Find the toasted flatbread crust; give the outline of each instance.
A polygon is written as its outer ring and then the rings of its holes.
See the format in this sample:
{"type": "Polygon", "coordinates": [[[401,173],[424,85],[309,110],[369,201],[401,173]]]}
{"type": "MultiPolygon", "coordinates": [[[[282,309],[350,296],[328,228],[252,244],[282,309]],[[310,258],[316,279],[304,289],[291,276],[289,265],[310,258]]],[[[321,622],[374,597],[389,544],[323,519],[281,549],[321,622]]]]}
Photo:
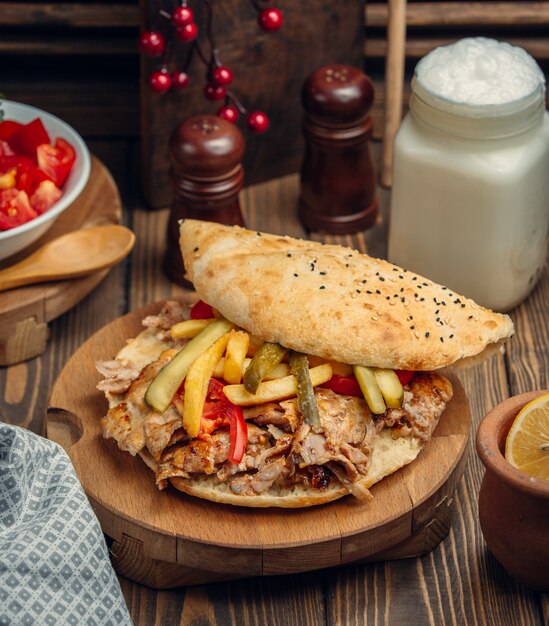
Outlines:
{"type": "MultiPolygon", "coordinates": [[[[310,489],[300,483],[287,490],[273,487],[263,493],[254,496],[233,494],[226,484],[220,482],[215,475],[209,476],[202,475],[191,478],[178,477],[170,478],[172,485],[179,490],[196,497],[220,503],[256,508],[278,507],[285,508],[303,508],[331,502],[349,494],[348,490],[335,480],[328,488],[320,490],[310,489]]],[[[395,472],[415,459],[423,447],[423,443],[415,437],[407,436],[393,439],[389,430],[379,432],[374,441],[371,462],[368,472],[361,483],[364,488],[369,488],[387,476],[395,472]]]]}
{"type": "Polygon", "coordinates": [[[513,335],[513,324],[508,316],[492,312],[442,286],[392,264],[345,247],[251,231],[238,227],[230,227],[211,222],[184,220],[181,225],[180,243],[187,275],[200,297],[233,322],[265,341],[277,342],[288,348],[340,362],[398,369],[435,370],[479,354],[513,335]]]}

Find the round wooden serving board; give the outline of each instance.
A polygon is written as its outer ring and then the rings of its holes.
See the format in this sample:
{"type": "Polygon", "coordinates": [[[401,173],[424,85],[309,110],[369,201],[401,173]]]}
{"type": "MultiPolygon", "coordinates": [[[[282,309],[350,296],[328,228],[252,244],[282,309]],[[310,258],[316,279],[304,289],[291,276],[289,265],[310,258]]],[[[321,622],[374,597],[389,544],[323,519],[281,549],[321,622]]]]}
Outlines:
{"type": "Polygon", "coordinates": [[[142,317],[157,310],[159,305],[155,304],[117,319],[92,336],[68,361],[53,388],[47,420],[47,436],[66,448],[105,533],[115,541],[112,548],[114,565],[119,573],[151,587],[164,588],[226,579],[302,572],[361,561],[409,557],[428,552],[446,536],[450,526],[452,494],[464,470],[470,423],[468,403],[461,385],[450,373],[455,395],[442,417],[432,439],[414,462],[372,488],[374,499],[366,505],[349,496],[330,504],[299,510],[277,509],[250,509],[206,502],[183,494],[171,487],[159,492],[154,483],[152,473],[141,460],[119,450],[115,441],[102,439],[99,420],[107,411],[106,399],[95,387],[100,378],[94,367],[95,361],[111,359],[128,339],[140,332],[142,317]]]}
{"type": "MultiPolygon", "coordinates": [[[[49,334],[47,323],[70,309],[89,293],[108,273],[110,269],[105,269],[81,278],[26,286],[0,293],[0,366],[11,365],[36,356],[44,351],[49,334]]],[[[92,163],[89,181],[79,197],[59,217],[48,231],[36,242],[20,253],[0,262],[0,268],[8,267],[23,259],[47,242],[62,235],[72,231],[108,223],[119,223],[121,216],[121,203],[117,187],[109,171],[97,158],[92,156],[92,163]]]]}

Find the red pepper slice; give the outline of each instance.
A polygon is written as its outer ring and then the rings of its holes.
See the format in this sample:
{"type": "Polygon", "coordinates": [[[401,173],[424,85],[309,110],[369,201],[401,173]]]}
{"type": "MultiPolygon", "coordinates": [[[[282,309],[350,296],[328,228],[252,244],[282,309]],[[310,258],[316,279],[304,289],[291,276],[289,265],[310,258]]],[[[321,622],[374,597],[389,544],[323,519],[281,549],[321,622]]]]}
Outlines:
{"type": "Polygon", "coordinates": [[[209,319],[214,317],[213,308],[208,304],[201,300],[198,300],[192,307],[190,311],[190,315],[191,319],[209,319]]]}
{"type": "Polygon", "coordinates": [[[409,383],[416,373],[415,371],[403,370],[395,370],[400,382],[404,386],[409,383]]]}
{"type": "Polygon", "coordinates": [[[228,400],[222,392],[224,385],[216,379],[210,379],[207,397],[202,417],[201,427],[201,431],[200,435],[208,435],[218,428],[223,427],[229,427],[230,444],[228,455],[228,460],[232,463],[238,464],[242,459],[246,449],[248,438],[248,431],[246,422],[244,418],[242,409],[228,400]]]}
{"type": "Polygon", "coordinates": [[[225,416],[228,422],[230,431],[230,444],[228,456],[228,460],[232,463],[239,464],[242,459],[246,449],[248,438],[248,433],[247,424],[243,416],[243,410],[239,407],[229,402],[225,416]]]}
{"type": "Polygon", "coordinates": [[[23,126],[22,123],[10,120],[5,120],[0,123],[0,140],[7,141],[17,130],[23,126]]]}
{"type": "Polygon", "coordinates": [[[343,395],[348,395],[358,397],[363,397],[362,391],[356,379],[357,378],[335,375],[333,375],[330,380],[329,380],[321,386],[343,395]]]}
{"type": "Polygon", "coordinates": [[[57,187],[61,188],[65,182],[71,170],[76,158],[76,153],[73,147],[68,142],[61,138],[57,138],[53,147],[49,143],[39,145],[36,150],[38,163],[40,169],[47,174],[50,179],[55,183],[57,187]]]}
{"type": "Polygon", "coordinates": [[[50,138],[41,120],[38,118],[24,125],[22,125],[11,134],[8,142],[10,146],[16,153],[29,157],[35,162],[37,158],[37,148],[43,144],[50,145],[50,138]]]}

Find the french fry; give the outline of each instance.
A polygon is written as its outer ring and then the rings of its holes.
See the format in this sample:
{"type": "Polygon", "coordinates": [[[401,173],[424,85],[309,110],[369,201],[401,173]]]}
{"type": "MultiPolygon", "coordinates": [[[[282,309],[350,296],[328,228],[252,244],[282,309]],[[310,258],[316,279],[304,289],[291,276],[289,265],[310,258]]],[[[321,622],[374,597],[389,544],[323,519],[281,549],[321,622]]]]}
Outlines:
{"type": "MultiPolygon", "coordinates": [[[[229,385],[224,387],[224,392],[227,398],[234,404],[241,406],[249,406],[264,403],[277,401],[296,396],[297,392],[295,376],[291,375],[286,377],[261,382],[255,394],[248,393],[242,384],[236,385],[229,385]]],[[[309,372],[313,386],[318,386],[328,381],[332,375],[332,370],[330,364],[324,364],[310,369],[309,372]]]]}
{"type": "Polygon", "coordinates": [[[170,330],[170,335],[175,339],[189,339],[194,337],[217,318],[212,318],[210,319],[191,319],[180,322],[172,326],[170,330]]]}
{"type": "Polygon", "coordinates": [[[235,325],[221,317],[206,327],[195,337],[188,342],[157,374],[150,384],[145,394],[145,400],[150,407],[161,413],[166,411],[179,387],[185,378],[193,362],[221,337],[228,333],[235,325]]]}
{"type": "Polygon", "coordinates": [[[244,369],[244,364],[249,344],[250,338],[249,334],[244,331],[237,331],[233,330],[229,336],[224,362],[223,377],[226,382],[233,384],[237,384],[241,382],[244,369]]]}
{"type": "MultiPolygon", "coordinates": [[[[265,380],[270,380],[274,379],[281,378],[290,374],[290,366],[286,363],[280,363],[272,370],[265,376],[265,380]]],[[[224,372],[225,361],[225,357],[222,357],[216,367],[213,374],[214,377],[223,378],[224,372]]],[[[242,370],[242,374],[245,372],[251,361],[251,358],[246,357],[244,361],[242,370]]]]}
{"type": "Polygon", "coordinates": [[[221,358],[227,346],[229,339],[229,333],[226,333],[197,358],[191,366],[186,377],[184,398],[183,415],[183,425],[188,434],[192,437],[196,437],[199,433],[201,420],[207,393],[209,382],[213,374],[216,365],[221,358]]]}

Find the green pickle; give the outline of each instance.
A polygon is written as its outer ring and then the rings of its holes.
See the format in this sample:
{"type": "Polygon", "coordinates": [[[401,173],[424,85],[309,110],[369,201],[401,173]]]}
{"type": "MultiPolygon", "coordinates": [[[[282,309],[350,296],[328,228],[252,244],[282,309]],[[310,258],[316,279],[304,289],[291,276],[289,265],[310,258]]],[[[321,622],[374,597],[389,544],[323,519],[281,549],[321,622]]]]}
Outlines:
{"type": "Polygon", "coordinates": [[[354,365],[353,369],[355,376],[370,410],[375,414],[383,414],[386,410],[386,405],[382,393],[376,380],[375,372],[374,368],[358,365],[354,365]]]}
{"type": "Polygon", "coordinates": [[[306,355],[301,353],[292,351],[289,358],[291,371],[296,380],[298,406],[305,422],[312,427],[318,427],[321,425],[317,403],[309,372],[309,363],[306,355]]]}
{"type": "Polygon", "coordinates": [[[261,382],[266,375],[279,364],[288,351],[279,344],[266,342],[258,350],[252,359],[244,374],[243,383],[246,390],[250,393],[255,394],[261,382]]]}
{"type": "Polygon", "coordinates": [[[235,325],[225,319],[221,318],[211,323],[185,345],[157,374],[150,384],[145,394],[145,400],[150,407],[161,413],[167,410],[176,392],[188,373],[189,369],[196,359],[221,337],[232,329],[235,325]]]}

